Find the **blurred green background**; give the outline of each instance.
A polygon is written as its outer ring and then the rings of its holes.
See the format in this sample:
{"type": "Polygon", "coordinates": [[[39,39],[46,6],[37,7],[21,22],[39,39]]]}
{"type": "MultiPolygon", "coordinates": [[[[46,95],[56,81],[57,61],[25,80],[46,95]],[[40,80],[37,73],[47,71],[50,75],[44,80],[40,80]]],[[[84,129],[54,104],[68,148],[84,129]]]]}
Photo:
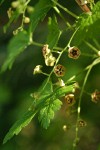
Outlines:
{"type": "MultiPolygon", "coordinates": [[[[46,72],[50,72],[50,68],[46,67],[42,56],[41,47],[29,46],[16,60],[11,70],[7,70],[7,71],[0,75],[0,150],[72,150],[72,145],[75,135],[75,129],[76,113],[68,115],[71,110],[75,110],[75,107],[72,107],[70,111],[62,98],[63,105],[60,111],[56,114],[54,119],[51,123],[50,127],[46,131],[42,128],[38,121],[38,117],[36,116],[29,125],[22,130],[19,135],[13,137],[10,141],[3,145],[3,139],[9,129],[17,119],[21,117],[31,104],[32,103],[32,99],[29,94],[34,92],[40,87],[42,83],[45,79],[45,76],[39,75],[33,76],[33,70],[35,66],[39,64],[43,65],[46,72]],[[67,131],[63,131],[63,125],[68,125],[71,127],[67,131]]],[[[77,150],[100,150],[100,102],[96,104],[92,102],[90,96],[84,93],[81,106],[82,107],[81,114],[82,118],[87,122],[87,126],[80,129],[79,133],[80,141],[78,145],[77,150]]],[[[7,11],[10,6],[11,0],[4,2],[0,8],[0,68],[6,58],[7,52],[7,47],[11,38],[13,37],[12,31],[18,27],[20,23],[20,19],[15,23],[10,26],[5,35],[3,31],[3,26],[7,23],[8,19],[7,15],[7,11]]],[[[61,58],[60,62],[66,67],[67,73],[63,80],[66,80],[77,73],[92,62],[94,58],[82,56],[76,61],[68,58],[66,53],[61,58]]],[[[93,92],[96,89],[100,90],[100,66],[98,65],[93,68],[88,80],[85,90],[89,92],[93,92]]],[[[39,24],[34,34],[34,40],[41,43],[45,43],[48,30],[47,25],[48,17],[53,15],[51,11],[43,22],[39,24]]],[[[61,37],[59,44],[59,46],[64,47],[67,43],[72,32],[70,31],[66,31],[66,27],[63,21],[62,21],[57,14],[59,24],[61,29],[65,27],[65,31],[61,37]]],[[[63,1],[59,0],[60,3],[78,15],[82,12],[74,1],[75,0],[69,1],[63,1]]],[[[79,47],[82,52],[86,52],[91,53],[91,50],[82,43],[79,47]]],[[[83,72],[77,79],[77,80],[81,86],[85,75],[83,72]]],[[[64,15],[71,23],[75,22],[73,18],[63,12],[64,15]]],[[[31,4],[33,6],[38,0],[34,0],[31,4]]],[[[100,43],[100,38],[96,40],[100,43]]],[[[79,92],[76,96],[78,97],[79,92]]]]}

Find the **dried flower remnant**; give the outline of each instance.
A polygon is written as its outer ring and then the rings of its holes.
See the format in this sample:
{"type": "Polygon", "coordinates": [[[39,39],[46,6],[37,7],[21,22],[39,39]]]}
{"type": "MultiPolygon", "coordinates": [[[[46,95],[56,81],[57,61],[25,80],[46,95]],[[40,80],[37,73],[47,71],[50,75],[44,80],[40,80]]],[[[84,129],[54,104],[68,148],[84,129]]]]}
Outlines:
{"type": "Polygon", "coordinates": [[[56,58],[51,54],[49,55],[45,58],[45,64],[48,66],[54,66],[54,64],[56,60],[56,58]]]}
{"type": "Polygon", "coordinates": [[[70,47],[68,50],[68,54],[69,58],[78,59],[81,53],[79,49],[77,47],[73,46],[74,47],[70,47]]]}
{"type": "Polygon", "coordinates": [[[13,13],[12,7],[11,9],[10,7],[7,11],[8,18],[10,19],[12,17],[13,13]]]}
{"type": "Polygon", "coordinates": [[[34,69],[33,74],[37,74],[42,73],[42,69],[41,71],[42,66],[41,65],[37,65],[34,69]]]}
{"type": "Polygon", "coordinates": [[[83,120],[79,120],[78,125],[80,127],[84,127],[88,124],[83,120]]]}
{"type": "Polygon", "coordinates": [[[98,91],[96,91],[92,93],[91,96],[93,102],[96,103],[99,101],[100,101],[100,92],[98,91]]]}
{"type": "Polygon", "coordinates": [[[75,99],[74,94],[69,94],[65,96],[65,100],[69,107],[70,106],[71,106],[75,104],[75,99]]]}
{"type": "Polygon", "coordinates": [[[45,59],[45,64],[48,66],[54,66],[54,64],[56,60],[56,59],[51,52],[51,50],[49,49],[47,44],[43,46],[42,52],[45,59]]]}
{"type": "Polygon", "coordinates": [[[48,44],[47,44],[43,46],[42,51],[44,58],[45,58],[51,53],[49,47],[48,49],[48,44]]]}
{"type": "Polygon", "coordinates": [[[64,81],[60,78],[58,78],[58,82],[55,84],[61,87],[65,86],[65,85],[64,81]]]}
{"type": "Polygon", "coordinates": [[[58,65],[54,67],[54,72],[56,75],[56,76],[60,77],[65,75],[65,67],[63,65],[59,64],[58,65]]]}

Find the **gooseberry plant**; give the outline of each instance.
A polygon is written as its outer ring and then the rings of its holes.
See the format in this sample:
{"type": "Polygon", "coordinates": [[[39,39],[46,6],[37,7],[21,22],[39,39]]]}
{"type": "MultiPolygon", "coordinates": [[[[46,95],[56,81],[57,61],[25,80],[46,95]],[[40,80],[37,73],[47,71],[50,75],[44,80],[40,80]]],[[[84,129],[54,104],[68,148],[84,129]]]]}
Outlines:
{"type": "MultiPolygon", "coordinates": [[[[42,71],[43,66],[41,64],[37,64],[33,71],[33,75],[38,74],[43,74],[47,77],[41,88],[35,92],[31,94],[33,99],[33,103],[24,115],[17,121],[15,123],[11,128],[5,137],[3,143],[5,143],[15,135],[17,135],[23,128],[29,124],[36,114],[38,114],[38,118],[43,128],[47,129],[49,126],[51,121],[54,117],[55,112],[59,110],[63,104],[62,97],[65,97],[66,105],[71,108],[76,102],[75,93],[78,88],[80,92],[77,102],[78,103],[76,111],[77,118],[75,128],[76,135],[73,144],[73,149],[75,149],[79,140],[78,131],[79,133],[79,126],[86,126],[86,122],[81,119],[81,103],[83,95],[85,91],[85,86],[92,68],[96,65],[100,63],[100,47],[98,39],[100,35],[100,1],[96,2],[96,3],[92,0],[76,0],[76,5],[78,4],[79,8],[82,10],[82,14],[77,15],[59,3],[59,0],[40,0],[33,6],[30,5],[31,0],[16,0],[11,3],[11,7],[7,11],[8,16],[9,20],[8,22],[4,27],[4,32],[6,32],[12,23],[22,16],[21,25],[17,29],[13,31],[13,36],[8,46],[8,52],[7,57],[1,69],[1,73],[8,69],[11,69],[14,62],[18,55],[23,52],[28,46],[33,45],[38,46],[41,52],[41,55],[44,59],[45,65],[50,67],[51,69],[49,73],[42,71]],[[87,65],[87,66],[75,75],[71,76],[68,80],[64,80],[63,76],[67,75],[66,67],[60,63],[60,59],[61,59],[63,54],[64,54],[76,62],[83,54],[85,60],[86,57],[90,57],[92,59],[92,63],[87,65]],[[49,17],[48,22],[48,31],[47,40],[42,43],[37,43],[34,39],[34,33],[36,28],[38,28],[38,24],[45,19],[48,15],[49,11],[53,11],[54,14],[49,17]],[[59,22],[58,24],[57,16],[59,16],[66,26],[66,32],[67,31],[72,31],[68,41],[67,42],[65,38],[65,47],[59,47],[59,39],[63,37],[61,36],[65,31],[65,29],[60,29],[59,22]],[[82,86],[78,84],[78,81],[76,80],[77,76],[81,75],[83,72],[87,72],[83,80],[82,86]],[[87,49],[87,53],[84,52],[79,48],[82,43],[90,49],[90,54],[87,49]],[[72,23],[66,18],[63,12],[64,12],[71,17],[74,18],[74,22],[72,23]],[[53,76],[55,76],[55,80],[52,80],[53,76]],[[25,27],[27,23],[27,28],[25,27]]],[[[93,102],[97,103],[100,99],[100,92],[94,89],[94,92],[89,94],[93,102]]],[[[67,127],[64,124],[64,131],[67,127]]],[[[6,1],[2,0],[1,4],[6,1]]]]}

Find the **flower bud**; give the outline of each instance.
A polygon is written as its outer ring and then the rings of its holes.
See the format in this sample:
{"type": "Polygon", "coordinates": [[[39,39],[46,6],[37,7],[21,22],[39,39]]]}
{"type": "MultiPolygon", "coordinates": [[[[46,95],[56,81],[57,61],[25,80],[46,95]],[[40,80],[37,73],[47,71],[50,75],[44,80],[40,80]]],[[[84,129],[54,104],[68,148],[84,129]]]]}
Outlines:
{"type": "Polygon", "coordinates": [[[98,51],[98,56],[100,56],[100,51],[98,51]]]}
{"type": "Polygon", "coordinates": [[[11,5],[13,8],[17,8],[19,5],[20,4],[19,1],[13,1],[11,4],[11,5]]]}
{"type": "Polygon", "coordinates": [[[30,18],[29,17],[25,17],[24,19],[24,23],[26,23],[26,24],[30,22],[30,18]]]}
{"type": "Polygon", "coordinates": [[[34,10],[35,9],[31,6],[27,6],[27,11],[28,13],[32,13],[34,10]]]}

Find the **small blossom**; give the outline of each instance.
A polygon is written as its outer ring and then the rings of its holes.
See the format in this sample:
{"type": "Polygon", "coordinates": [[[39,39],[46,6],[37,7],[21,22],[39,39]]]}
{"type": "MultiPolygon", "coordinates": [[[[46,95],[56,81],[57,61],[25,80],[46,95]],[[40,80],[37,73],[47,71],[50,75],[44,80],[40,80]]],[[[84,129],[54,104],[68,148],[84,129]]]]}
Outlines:
{"type": "Polygon", "coordinates": [[[99,101],[100,101],[100,92],[98,91],[96,91],[92,93],[91,96],[93,102],[96,103],[99,101]]]}
{"type": "Polygon", "coordinates": [[[60,77],[65,75],[65,67],[62,65],[58,64],[58,65],[54,67],[54,72],[56,75],[56,76],[60,77]]]}
{"type": "Polygon", "coordinates": [[[80,128],[81,127],[84,127],[88,124],[83,120],[79,120],[78,124],[80,128]]]}
{"type": "Polygon", "coordinates": [[[75,101],[74,94],[69,94],[65,96],[65,100],[68,105],[71,106],[75,103],[75,101]]]}
{"type": "Polygon", "coordinates": [[[35,9],[31,6],[27,6],[27,11],[28,13],[32,13],[34,10],[35,9]]]}
{"type": "Polygon", "coordinates": [[[42,72],[41,68],[43,67],[41,65],[37,65],[34,69],[33,74],[38,74],[42,72]]]}
{"type": "Polygon", "coordinates": [[[45,58],[45,64],[48,66],[54,66],[54,64],[56,60],[56,59],[51,53],[49,56],[45,58]]]}
{"type": "Polygon", "coordinates": [[[69,58],[78,59],[80,55],[81,52],[80,51],[77,47],[73,46],[72,48],[71,46],[68,50],[68,54],[69,58]]]}

